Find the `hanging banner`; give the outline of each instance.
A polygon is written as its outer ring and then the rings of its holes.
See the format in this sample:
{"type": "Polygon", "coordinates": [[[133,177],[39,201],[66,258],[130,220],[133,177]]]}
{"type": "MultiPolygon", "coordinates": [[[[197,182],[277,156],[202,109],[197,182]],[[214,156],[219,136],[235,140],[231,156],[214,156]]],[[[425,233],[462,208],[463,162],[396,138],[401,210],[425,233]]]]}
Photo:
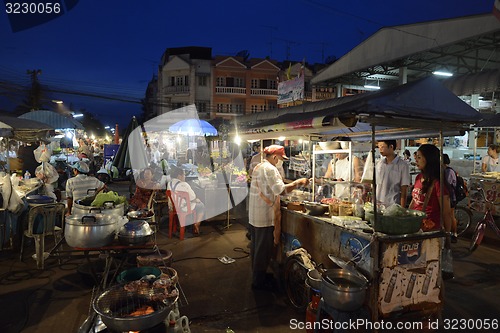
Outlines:
{"type": "Polygon", "coordinates": [[[278,97],[277,104],[289,103],[296,101],[300,101],[304,99],[304,75],[293,79],[278,83],[278,97]]]}

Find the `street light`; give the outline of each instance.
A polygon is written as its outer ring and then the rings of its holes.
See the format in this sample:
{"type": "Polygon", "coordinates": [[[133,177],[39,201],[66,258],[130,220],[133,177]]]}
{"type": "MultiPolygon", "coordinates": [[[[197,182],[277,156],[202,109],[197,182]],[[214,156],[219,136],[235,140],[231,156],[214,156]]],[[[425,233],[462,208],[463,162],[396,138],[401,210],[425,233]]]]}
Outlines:
{"type": "Polygon", "coordinates": [[[73,118],[77,118],[85,116],[84,115],[80,113],[81,114],[73,114],[73,118]]]}

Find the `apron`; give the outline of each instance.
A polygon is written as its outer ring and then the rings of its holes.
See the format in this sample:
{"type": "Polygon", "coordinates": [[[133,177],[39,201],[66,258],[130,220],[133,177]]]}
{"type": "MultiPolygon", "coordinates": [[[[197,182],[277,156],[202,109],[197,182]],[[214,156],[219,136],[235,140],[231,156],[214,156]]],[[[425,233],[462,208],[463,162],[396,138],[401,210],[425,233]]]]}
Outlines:
{"type": "MultiPolygon", "coordinates": [[[[277,195],[274,202],[265,196],[260,189],[260,187],[256,179],[256,185],[259,192],[259,196],[269,207],[273,207],[274,225],[274,245],[278,245],[280,241],[281,227],[281,212],[280,197],[281,196],[277,195]]],[[[254,172],[260,167],[262,163],[260,163],[254,168],[254,172]]]]}

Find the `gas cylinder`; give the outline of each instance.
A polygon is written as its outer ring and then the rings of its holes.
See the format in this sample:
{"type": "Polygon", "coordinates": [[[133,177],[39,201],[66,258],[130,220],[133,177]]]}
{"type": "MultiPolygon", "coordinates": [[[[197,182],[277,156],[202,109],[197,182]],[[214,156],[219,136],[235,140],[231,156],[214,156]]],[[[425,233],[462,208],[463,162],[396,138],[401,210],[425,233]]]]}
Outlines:
{"type": "Polygon", "coordinates": [[[317,319],[317,315],[318,307],[321,297],[318,293],[316,293],[311,296],[311,301],[308,305],[306,311],[306,332],[309,333],[313,333],[314,331],[313,327],[317,319]]]}

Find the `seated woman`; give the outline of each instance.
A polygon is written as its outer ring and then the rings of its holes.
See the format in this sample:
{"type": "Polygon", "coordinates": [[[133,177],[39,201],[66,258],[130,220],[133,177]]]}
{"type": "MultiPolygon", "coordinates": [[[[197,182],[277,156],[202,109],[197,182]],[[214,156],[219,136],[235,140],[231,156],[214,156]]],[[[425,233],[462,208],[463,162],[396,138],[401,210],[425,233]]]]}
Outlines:
{"type": "Polygon", "coordinates": [[[153,172],[151,168],[147,168],[143,170],[140,178],[137,180],[135,192],[133,196],[129,201],[129,206],[130,204],[132,210],[137,210],[148,209],[148,203],[153,193],[161,188],[159,184],[153,179],[153,172]]]}
{"type": "MultiPolygon", "coordinates": [[[[200,234],[200,224],[204,217],[205,205],[197,198],[195,193],[192,189],[190,185],[185,181],[185,174],[184,170],[178,167],[172,167],[171,171],[171,175],[172,179],[167,186],[167,190],[174,191],[181,191],[189,193],[189,197],[191,201],[191,205],[192,209],[196,212],[196,220],[193,225],[193,234],[200,234]]],[[[183,208],[186,210],[186,207],[183,208]]]]}

